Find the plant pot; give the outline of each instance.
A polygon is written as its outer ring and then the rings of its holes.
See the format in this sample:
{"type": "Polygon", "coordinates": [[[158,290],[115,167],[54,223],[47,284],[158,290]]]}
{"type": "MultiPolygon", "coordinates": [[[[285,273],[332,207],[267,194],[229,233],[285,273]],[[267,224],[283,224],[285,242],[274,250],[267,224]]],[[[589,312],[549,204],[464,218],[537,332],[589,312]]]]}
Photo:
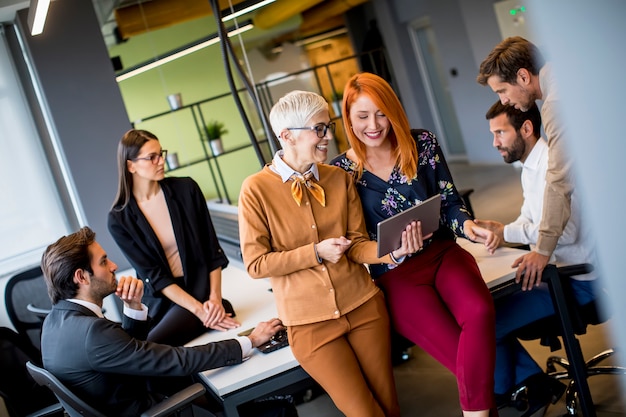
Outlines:
{"type": "Polygon", "coordinates": [[[168,165],[168,170],[172,170],[178,168],[179,166],[178,156],[176,152],[172,152],[167,155],[166,159],[167,167],[168,165]]]}
{"type": "Polygon", "coordinates": [[[336,116],[340,116],[341,115],[342,101],[343,100],[335,100],[337,101],[332,101],[331,104],[333,110],[336,116]]]}
{"type": "Polygon", "coordinates": [[[175,93],[177,94],[171,94],[167,96],[167,100],[171,110],[176,110],[182,107],[182,97],[180,93],[175,93]]]}
{"type": "Polygon", "coordinates": [[[219,139],[213,139],[209,140],[209,145],[210,143],[211,150],[214,156],[218,156],[224,152],[222,144],[221,138],[217,138],[219,139]]]}

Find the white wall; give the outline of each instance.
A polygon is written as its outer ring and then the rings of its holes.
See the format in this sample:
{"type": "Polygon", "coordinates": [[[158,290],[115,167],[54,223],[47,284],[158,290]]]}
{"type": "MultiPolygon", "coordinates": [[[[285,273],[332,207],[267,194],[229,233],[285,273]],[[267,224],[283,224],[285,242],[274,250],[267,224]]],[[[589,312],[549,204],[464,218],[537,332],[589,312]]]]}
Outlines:
{"type": "Polygon", "coordinates": [[[480,62],[501,39],[492,0],[472,0],[471,2],[455,0],[441,0],[436,2],[428,0],[374,0],[373,4],[376,9],[379,25],[389,53],[398,83],[397,90],[402,92],[402,98],[411,123],[414,127],[434,128],[430,122],[432,118],[425,98],[415,57],[409,41],[407,28],[410,22],[416,19],[428,17],[434,31],[457,117],[470,163],[501,163],[501,156],[491,147],[491,138],[485,118],[485,114],[496,98],[488,88],[480,86],[475,80],[480,62]],[[456,69],[457,76],[451,76],[451,69],[456,69]]]}
{"type": "MultiPolygon", "coordinates": [[[[626,65],[623,42],[626,38],[626,28],[623,17],[626,13],[626,3],[622,0],[604,0],[600,2],[589,0],[570,1],[566,0],[530,0],[528,6],[533,6],[538,30],[553,60],[563,104],[563,116],[569,129],[567,139],[575,159],[575,168],[586,214],[585,218],[591,223],[596,237],[599,261],[598,270],[608,289],[608,297],[611,301],[612,317],[611,322],[616,346],[626,346],[626,286],[624,262],[623,212],[626,175],[624,168],[624,156],[626,152],[626,142],[624,138],[624,108],[623,101],[626,96],[626,83],[623,78],[626,65]]],[[[622,387],[626,398],[626,377],[622,377],[622,387]]],[[[624,364],[623,355],[618,363],[624,364]]]]}

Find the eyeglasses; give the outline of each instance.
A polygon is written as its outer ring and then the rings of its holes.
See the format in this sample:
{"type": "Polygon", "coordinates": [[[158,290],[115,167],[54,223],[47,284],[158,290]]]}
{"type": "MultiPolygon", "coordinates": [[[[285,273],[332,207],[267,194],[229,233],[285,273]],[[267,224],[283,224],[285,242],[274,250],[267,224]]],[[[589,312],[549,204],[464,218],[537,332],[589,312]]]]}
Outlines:
{"type": "Polygon", "coordinates": [[[157,165],[159,163],[160,159],[161,158],[165,159],[167,155],[168,150],[162,150],[158,153],[154,153],[150,154],[146,157],[139,157],[131,159],[131,161],[143,160],[147,160],[151,162],[153,165],[157,165]]]}
{"type": "Polygon", "coordinates": [[[328,129],[333,135],[335,131],[336,124],[335,122],[331,122],[326,125],[321,123],[314,126],[307,127],[291,128],[286,128],[289,130],[311,130],[316,132],[318,138],[323,138],[326,136],[328,129]]]}

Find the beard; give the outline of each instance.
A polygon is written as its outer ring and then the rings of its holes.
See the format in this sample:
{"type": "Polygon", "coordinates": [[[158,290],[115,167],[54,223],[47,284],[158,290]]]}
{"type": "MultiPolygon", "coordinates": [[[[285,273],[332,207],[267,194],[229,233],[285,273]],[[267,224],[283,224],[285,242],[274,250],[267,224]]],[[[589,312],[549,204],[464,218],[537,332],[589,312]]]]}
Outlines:
{"type": "Polygon", "coordinates": [[[523,139],[518,132],[514,141],[510,147],[498,147],[497,149],[500,151],[504,151],[506,152],[503,156],[504,161],[509,164],[514,162],[520,160],[524,154],[526,145],[523,139]]]}
{"type": "Polygon", "coordinates": [[[523,112],[527,111],[532,107],[536,100],[537,99],[534,94],[533,94],[527,89],[522,86],[520,86],[521,90],[523,93],[519,103],[517,103],[516,107],[523,112]]]}

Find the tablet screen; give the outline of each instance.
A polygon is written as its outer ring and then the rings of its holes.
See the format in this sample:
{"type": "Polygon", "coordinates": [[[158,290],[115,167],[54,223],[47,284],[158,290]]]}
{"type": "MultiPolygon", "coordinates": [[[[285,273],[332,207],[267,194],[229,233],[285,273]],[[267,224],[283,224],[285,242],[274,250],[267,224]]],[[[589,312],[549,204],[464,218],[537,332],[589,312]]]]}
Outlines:
{"type": "Polygon", "coordinates": [[[413,221],[421,221],[422,233],[425,236],[437,230],[439,225],[441,198],[440,194],[436,194],[419,204],[401,212],[393,216],[378,223],[377,228],[378,250],[378,257],[384,256],[401,246],[401,239],[402,231],[413,221]]]}

